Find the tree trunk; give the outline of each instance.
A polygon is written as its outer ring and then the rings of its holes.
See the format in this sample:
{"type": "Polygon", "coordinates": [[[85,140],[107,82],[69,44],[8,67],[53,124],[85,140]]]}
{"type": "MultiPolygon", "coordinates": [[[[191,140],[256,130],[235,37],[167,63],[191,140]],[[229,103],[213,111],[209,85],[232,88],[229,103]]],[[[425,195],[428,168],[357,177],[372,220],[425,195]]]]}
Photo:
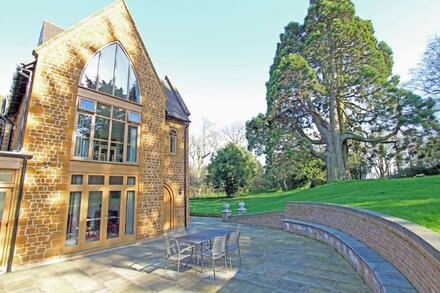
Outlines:
{"type": "Polygon", "coordinates": [[[345,165],[346,160],[344,152],[343,145],[340,138],[334,135],[328,142],[326,147],[325,158],[327,173],[327,183],[332,182],[344,180],[348,179],[347,176],[346,163],[345,165]]]}

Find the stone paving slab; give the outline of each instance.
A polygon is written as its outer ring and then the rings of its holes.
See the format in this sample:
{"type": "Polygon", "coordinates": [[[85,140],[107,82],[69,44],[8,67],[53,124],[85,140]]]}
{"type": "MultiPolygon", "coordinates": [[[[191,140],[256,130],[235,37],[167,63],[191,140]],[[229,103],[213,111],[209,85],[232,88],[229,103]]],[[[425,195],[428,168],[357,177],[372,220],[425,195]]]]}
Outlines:
{"type": "MultiPolygon", "coordinates": [[[[242,266],[238,267],[238,256],[233,256],[233,270],[225,270],[223,259],[216,264],[216,279],[214,279],[210,261],[206,263],[203,275],[191,265],[183,270],[176,281],[176,268],[172,264],[165,275],[165,243],[162,238],[135,245],[102,252],[78,259],[15,272],[0,276],[0,292],[60,292],[64,293],[75,292],[238,292],[242,293],[275,292],[370,292],[370,290],[350,266],[334,251],[319,242],[275,229],[245,226],[241,226],[242,236],[241,240],[242,266]]],[[[196,226],[220,224],[219,219],[203,218],[191,218],[191,224],[196,226]]]]}

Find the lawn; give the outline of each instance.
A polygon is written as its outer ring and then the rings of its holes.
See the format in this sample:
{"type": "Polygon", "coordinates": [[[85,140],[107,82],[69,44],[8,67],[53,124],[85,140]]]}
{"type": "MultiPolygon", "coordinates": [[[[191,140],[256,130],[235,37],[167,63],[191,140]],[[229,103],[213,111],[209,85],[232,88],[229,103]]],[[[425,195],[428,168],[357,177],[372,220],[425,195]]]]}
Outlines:
{"type": "Polygon", "coordinates": [[[356,207],[372,210],[391,215],[417,223],[440,234],[440,176],[411,178],[355,181],[334,183],[310,189],[271,193],[253,194],[232,199],[222,198],[191,199],[190,203],[191,213],[220,213],[225,202],[229,203],[233,211],[237,210],[239,201],[244,201],[249,213],[254,213],[284,210],[286,201],[302,201],[331,203],[356,207]]]}

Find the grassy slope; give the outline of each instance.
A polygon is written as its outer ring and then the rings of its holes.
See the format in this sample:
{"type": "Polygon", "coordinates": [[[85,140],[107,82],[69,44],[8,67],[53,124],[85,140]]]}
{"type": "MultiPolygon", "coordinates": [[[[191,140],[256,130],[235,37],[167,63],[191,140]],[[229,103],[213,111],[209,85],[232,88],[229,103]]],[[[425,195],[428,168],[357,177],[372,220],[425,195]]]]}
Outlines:
{"type": "Polygon", "coordinates": [[[240,201],[244,201],[249,213],[283,210],[286,202],[291,201],[300,201],[321,202],[352,206],[377,211],[405,219],[426,227],[440,234],[440,176],[414,178],[355,181],[334,183],[311,189],[295,191],[259,194],[231,199],[221,198],[191,200],[190,204],[192,212],[202,212],[219,213],[222,209],[224,202],[230,203],[231,209],[236,210],[240,201]]]}

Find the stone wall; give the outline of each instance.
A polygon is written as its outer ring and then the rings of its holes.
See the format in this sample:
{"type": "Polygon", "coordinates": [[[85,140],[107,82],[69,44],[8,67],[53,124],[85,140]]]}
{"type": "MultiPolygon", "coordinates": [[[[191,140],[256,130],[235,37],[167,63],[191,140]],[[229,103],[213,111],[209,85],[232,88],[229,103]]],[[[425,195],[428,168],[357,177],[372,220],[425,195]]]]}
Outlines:
{"type": "Polygon", "coordinates": [[[290,218],[319,224],[340,230],[362,242],[373,249],[405,275],[412,284],[421,292],[435,292],[440,286],[440,235],[427,229],[401,219],[373,212],[333,205],[313,203],[295,203],[286,204],[286,218],[290,218]]]}
{"type": "MultiPolygon", "coordinates": [[[[69,172],[79,79],[83,68],[91,56],[98,50],[111,42],[118,41],[124,48],[132,62],[138,78],[140,88],[142,109],[141,132],[139,150],[139,182],[137,200],[137,239],[149,238],[162,233],[161,220],[164,178],[164,151],[167,146],[167,128],[165,124],[165,110],[166,98],[159,80],[130,15],[123,1],[117,1],[98,12],[67,31],[38,47],[34,51],[37,61],[34,73],[34,81],[31,91],[29,111],[25,133],[23,151],[34,155],[34,159],[29,162],[20,217],[14,264],[37,262],[61,255],[64,242],[65,226],[68,198],[69,172]],[[49,168],[43,167],[43,162],[51,162],[49,168]]],[[[174,172],[181,171],[180,166],[174,172]]],[[[169,180],[176,180],[176,175],[169,180]]]]}
{"type": "Polygon", "coordinates": [[[168,119],[167,122],[168,129],[177,129],[177,154],[170,154],[169,141],[169,135],[166,141],[165,150],[164,176],[165,182],[173,191],[174,199],[175,221],[176,227],[183,227],[185,223],[185,202],[187,206],[186,212],[189,213],[188,200],[185,201],[185,182],[183,174],[185,170],[184,166],[185,160],[185,156],[188,157],[188,132],[184,123],[172,119],[168,119]],[[185,154],[185,136],[187,145],[185,154]]]}

